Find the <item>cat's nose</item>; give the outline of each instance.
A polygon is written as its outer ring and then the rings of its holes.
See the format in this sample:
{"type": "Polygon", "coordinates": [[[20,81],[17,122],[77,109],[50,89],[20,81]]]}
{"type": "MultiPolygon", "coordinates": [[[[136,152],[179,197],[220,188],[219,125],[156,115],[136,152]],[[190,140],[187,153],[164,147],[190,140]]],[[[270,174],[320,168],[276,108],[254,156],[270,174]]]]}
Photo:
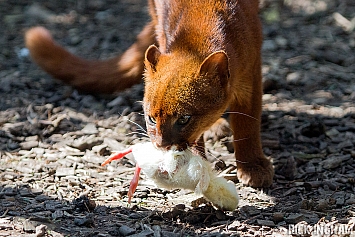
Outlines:
{"type": "Polygon", "coordinates": [[[155,137],[154,137],[153,141],[152,141],[156,148],[162,150],[166,151],[170,150],[173,144],[173,141],[170,139],[165,139],[161,136],[157,136],[155,137]]]}

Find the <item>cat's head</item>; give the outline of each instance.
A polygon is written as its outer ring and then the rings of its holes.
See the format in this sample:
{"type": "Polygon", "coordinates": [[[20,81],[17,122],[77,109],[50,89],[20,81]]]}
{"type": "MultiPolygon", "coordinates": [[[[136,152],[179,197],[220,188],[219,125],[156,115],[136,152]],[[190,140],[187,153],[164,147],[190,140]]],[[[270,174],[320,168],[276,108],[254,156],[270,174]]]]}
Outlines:
{"type": "Polygon", "coordinates": [[[220,117],[227,107],[230,92],[228,58],[224,51],[219,51],[211,54],[202,61],[182,54],[183,53],[162,54],[156,46],[150,46],[147,50],[145,56],[145,92],[143,104],[148,135],[155,146],[161,149],[169,150],[172,146],[176,146],[180,150],[184,150],[189,146],[193,146],[202,134],[205,131],[220,117]]]}

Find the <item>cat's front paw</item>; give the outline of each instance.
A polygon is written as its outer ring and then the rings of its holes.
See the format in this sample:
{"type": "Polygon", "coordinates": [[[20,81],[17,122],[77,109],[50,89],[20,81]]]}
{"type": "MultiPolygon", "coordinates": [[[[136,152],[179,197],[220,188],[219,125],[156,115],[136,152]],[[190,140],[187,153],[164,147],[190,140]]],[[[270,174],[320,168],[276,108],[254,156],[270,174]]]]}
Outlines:
{"type": "Polygon", "coordinates": [[[269,159],[263,158],[258,160],[258,163],[238,163],[238,167],[237,174],[239,181],[245,185],[246,185],[257,188],[263,187],[267,187],[271,186],[273,179],[274,173],[274,169],[272,164],[269,159]]]}

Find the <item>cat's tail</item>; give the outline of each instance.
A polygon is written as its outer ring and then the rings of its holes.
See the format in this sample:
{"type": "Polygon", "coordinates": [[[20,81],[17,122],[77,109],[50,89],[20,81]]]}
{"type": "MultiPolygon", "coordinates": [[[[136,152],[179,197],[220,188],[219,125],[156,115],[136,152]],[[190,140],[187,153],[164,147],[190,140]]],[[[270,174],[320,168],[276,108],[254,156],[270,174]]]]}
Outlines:
{"type": "Polygon", "coordinates": [[[106,94],[121,91],[133,85],[141,82],[144,65],[144,57],[145,51],[149,46],[155,42],[154,31],[154,27],[152,23],[148,23],[137,37],[136,41],[126,52],[119,56],[107,60],[97,61],[92,61],[84,59],[74,55],[55,42],[48,30],[42,27],[35,27],[28,30],[25,35],[26,47],[29,49],[31,57],[42,69],[54,77],[70,85],[79,90],[96,94],[101,93],[106,94]]]}

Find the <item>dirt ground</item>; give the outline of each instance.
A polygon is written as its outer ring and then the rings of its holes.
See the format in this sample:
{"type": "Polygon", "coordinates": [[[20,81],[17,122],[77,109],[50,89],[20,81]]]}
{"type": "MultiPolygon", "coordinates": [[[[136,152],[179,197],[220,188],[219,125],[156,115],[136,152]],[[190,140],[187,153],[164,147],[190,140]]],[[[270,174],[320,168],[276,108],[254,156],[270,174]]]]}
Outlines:
{"type": "MultiPolygon", "coordinates": [[[[273,185],[268,189],[255,189],[236,184],[241,200],[237,210],[223,213],[186,190],[165,190],[157,188],[143,176],[131,204],[127,204],[127,192],[135,166],[129,156],[104,167],[99,164],[114,151],[121,150],[131,144],[147,140],[141,128],[144,124],[141,105],[144,85],[138,85],[115,96],[102,96],[83,94],[54,80],[31,62],[23,41],[23,34],[30,26],[43,25],[51,31],[55,39],[73,52],[86,58],[107,58],[123,51],[129,46],[148,19],[145,0],[86,0],[8,1],[0,0],[0,232],[0,236],[169,236],[355,236],[355,4],[354,0],[264,0],[261,4],[261,17],[264,25],[263,66],[264,88],[262,126],[264,153],[273,160],[276,171],[273,185]]],[[[236,173],[229,137],[218,141],[207,141],[210,162],[226,177],[236,173]]]]}

